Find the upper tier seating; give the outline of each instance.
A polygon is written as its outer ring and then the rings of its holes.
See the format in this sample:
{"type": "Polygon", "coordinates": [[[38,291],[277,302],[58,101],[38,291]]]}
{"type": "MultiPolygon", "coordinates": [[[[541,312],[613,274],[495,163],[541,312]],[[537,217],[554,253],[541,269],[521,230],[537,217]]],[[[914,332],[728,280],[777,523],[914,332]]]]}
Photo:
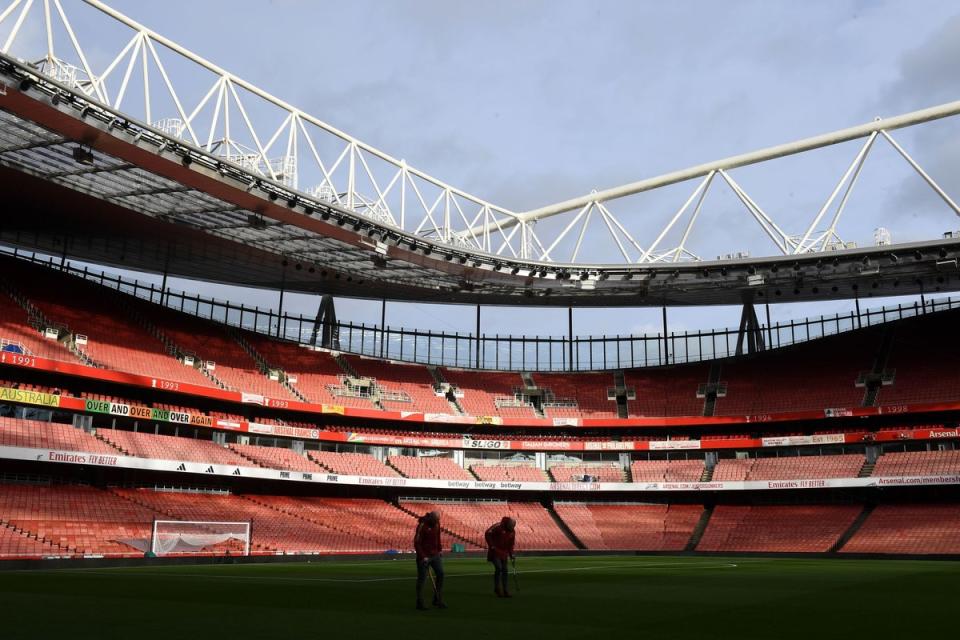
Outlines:
{"type": "Polygon", "coordinates": [[[631,475],[634,482],[696,482],[700,480],[705,469],[704,460],[638,460],[631,463],[631,475]]]}
{"type": "Polygon", "coordinates": [[[331,472],[346,475],[352,475],[376,477],[399,477],[397,471],[368,454],[358,453],[323,451],[309,451],[308,456],[323,467],[331,472]]]}
{"type": "Polygon", "coordinates": [[[698,551],[755,552],[826,552],[835,544],[843,533],[851,526],[861,510],[861,506],[837,505],[768,506],[729,506],[721,505],[716,508],[697,547],[698,551]]]}
{"type": "Polygon", "coordinates": [[[457,400],[466,414],[477,416],[497,416],[517,418],[534,418],[535,414],[532,406],[498,406],[497,399],[514,399],[515,391],[523,387],[523,380],[517,372],[472,371],[445,368],[441,373],[449,383],[456,386],[464,395],[457,400]]]}
{"type": "Polygon", "coordinates": [[[580,541],[589,549],[660,551],[683,551],[704,510],[700,505],[623,505],[556,502],[554,506],[557,513],[570,528],[580,541]]]}
{"type": "Polygon", "coordinates": [[[11,418],[0,418],[0,445],[4,446],[97,453],[117,456],[119,452],[117,449],[78,428],[69,425],[11,418]]]}
{"type": "Polygon", "coordinates": [[[265,468],[290,470],[304,472],[318,472],[323,470],[320,466],[303,455],[290,449],[279,447],[268,447],[252,445],[231,444],[230,448],[240,455],[256,464],[265,468]]]}
{"type": "Polygon", "coordinates": [[[403,475],[410,478],[432,479],[475,480],[471,474],[454,462],[452,458],[436,457],[390,456],[387,461],[389,465],[395,468],[403,475]]]}
{"type": "MultiPolygon", "coordinates": [[[[865,389],[854,384],[860,375],[870,371],[883,341],[881,335],[888,328],[893,336],[885,373],[894,375],[892,384],[880,388],[876,401],[880,405],[960,401],[960,381],[952,365],[960,349],[951,338],[960,310],[942,311],[745,356],[720,360],[719,382],[726,392],[716,400],[715,415],[751,415],[857,407],[865,400],[865,389]]],[[[289,390],[260,371],[258,363],[224,325],[167,308],[55,270],[0,255],[0,277],[53,325],[87,337],[87,344],[77,346],[97,364],[108,369],[206,387],[217,387],[218,383],[193,366],[184,366],[172,355],[163,339],[203,360],[217,363],[209,374],[230,389],[290,400],[289,390]]],[[[628,416],[700,416],[704,409],[704,398],[697,398],[698,387],[707,382],[710,362],[624,370],[625,384],[637,397],[627,402],[628,416]]],[[[330,355],[248,332],[240,334],[269,365],[297,376],[296,388],[311,401],[368,409],[377,408],[369,398],[331,393],[330,388],[344,390],[337,377],[346,373],[330,355]]],[[[458,401],[468,415],[529,419],[539,416],[531,404],[523,402],[524,381],[518,372],[442,370],[441,375],[464,394],[458,401]]],[[[546,418],[613,418],[616,404],[606,399],[606,389],[613,385],[613,372],[562,374],[533,372],[534,381],[541,389],[550,389],[558,400],[571,399],[576,405],[545,407],[546,418]]],[[[375,377],[384,390],[405,394],[411,401],[384,399],[384,408],[450,414],[451,406],[434,392],[429,369],[346,356],[360,375],[375,377]]],[[[0,303],[0,349],[24,350],[39,357],[75,363],[79,360],[61,343],[43,338],[30,324],[27,311],[5,292],[0,303]]],[[[806,339],[805,325],[797,339],[806,339]]]]}
{"type": "Polygon", "coordinates": [[[860,454],[846,454],[842,455],[818,455],[765,458],[735,459],[721,459],[714,468],[713,481],[776,480],[822,479],[831,478],[850,478],[857,477],[865,462],[864,456],[860,454]]]}
{"type": "Polygon", "coordinates": [[[200,462],[236,466],[252,466],[250,462],[231,450],[209,440],[135,432],[106,429],[100,429],[97,434],[102,438],[129,456],[167,460],[200,462]]]}
{"type": "Polygon", "coordinates": [[[280,341],[250,332],[243,332],[243,337],[265,360],[270,366],[282,369],[286,374],[296,376],[296,382],[291,384],[312,403],[330,404],[367,409],[377,408],[368,397],[335,395],[331,389],[342,388],[340,378],[345,372],[335,358],[328,352],[318,351],[289,342],[280,341]]]}
{"type": "Polygon", "coordinates": [[[598,482],[625,482],[626,478],[623,470],[618,463],[600,463],[568,464],[564,463],[550,466],[549,472],[557,482],[580,482],[584,476],[596,477],[598,482]]]}
{"type": "Polygon", "coordinates": [[[879,333],[873,328],[829,337],[790,347],[781,351],[775,350],[740,359],[727,360],[722,363],[720,381],[727,384],[726,396],[717,400],[715,415],[749,415],[763,413],[854,407],[861,406],[865,389],[854,386],[859,374],[871,369],[875,353],[880,345],[879,333]]]}
{"type": "Polygon", "coordinates": [[[612,373],[606,373],[585,373],[571,374],[537,373],[533,374],[534,380],[539,388],[551,390],[555,401],[571,400],[576,403],[574,407],[544,407],[544,415],[549,418],[560,417],[617,418],[617,406],[615,401],[607,399],[607,390],[615,385],[612,373]]]}
{"type": "Polygon", "coordinates": [[[956,311],[936,313],[904,321],[895,333],[886,370],[895,373],[893,384],[881,387],[877,400],[877,405],[936,402],[957,402],[960,398],[960,376],[956,375],[955,363],[960,359],[960,347],[953,338],[956,330],[958,315],[956,311]]]}
{"type": "Polygon", "coordinates": [[[870,514],[859,529],[841,549],[843,553],[938,554],[960,554],[960,504],[924,504],[919,505],[880,505],[870,514]]]}
{"type": "Polygon", "coordinates": [[[538,468],[531,463],[511,463],[493,464],[481,463],[471,465],[470,469],[480,480],[489,481],[520,482],[550,482],[546,472],[538,468]]]}
{"type": "Polygon", "coordinates": [[[707,382],[709,371],[709,365],[702,363],[690,365],[628,370],[624,371],[625,383],[628,388],[634,388],[636,399],[627,401],[628,413],[629,417],[648,416],[699,416],[703,414],[704,400],[696,396],[699,385],[707,382]]]}
{"type": "MultiPolygon", "coordinates": [[[[0,290],[0,351],[5,351],[21,353],[47,359],[71,362],[78,362],[77,357],[73,354],[61,343],[55,340],[48,339],[30,325],[27,312],[13,299],[0,290]]],[[[2,262],[0,266],[6,263],[2,262]]]]}
{"type": "MultiPolygon", "coordinates": [[[[143,308],[149,317],[152,311],[160,312],[161,308],[77,278],[73,278],[44,268],[34,267],[15,259],[0,258],[0,264],[6,271],[5,275],[16,277],[17,286],[30,286],[21,292],[53,323],[65,326],[74,334],[87,335],[88,343],[79,348],[97,363],[110,369],[204,386],[213,387],[214,383],[193,367],[186,367],[169,354],[164,344],[156,337],[136,322],[128,312],[131,307],[143,308]]],[[[76,357],[60,345],[56,345],[57,352],[37,355],[62,360],[77,361],[76,357]]],[[[0,310],[0,315],[16,310],[0,310]]]]}
{"type": "Polygon", "coordinates": [[[951,475],[960,473],[960,450],[949,450],[945,451],[913,452],[896,452],[884,454],[877,459],[872,475],[880,477],[889,476],[916,476],[951,475]]]}
{"type": "Polygon", "coordinates": [[[382,399],[381,402],[386,410],[401,411],[409,411],[414,410],[428,413],[449,414],[454,413],[445,397],[437,395],[434,389],[434,381],[428,369],[421,365],[404,365],[354,356],[343,356],[349,364],[361,377],[376,379],[378,386],[384,391],[408,396],[410,401],[382,399]]]}
{"type": "Polygon", "coordinates": [[[259,370],[256,361],[243,348],[238,341],[228,335],[224,325],[139,301],[140,310],[171,340],[183,351],[194,354],[205,362],[214,362],[215,368],[209,372],[231,389],[281,399],[292,399],[292,394],[278,382],[272,380],[259,370]]]}
{"type": "Polygon", "coordinates": [[[499,522],[505,515],[516,519],[516,550],[562,550],[575,548],[573,544],[543,507],[536,503],[518,502],[438,502],[401,501],[401,506],[419,516],[430,511],[440,511],[441,527],[467,543],[467,549],[485,549],[484,533],[489,526],[499,522]]]}

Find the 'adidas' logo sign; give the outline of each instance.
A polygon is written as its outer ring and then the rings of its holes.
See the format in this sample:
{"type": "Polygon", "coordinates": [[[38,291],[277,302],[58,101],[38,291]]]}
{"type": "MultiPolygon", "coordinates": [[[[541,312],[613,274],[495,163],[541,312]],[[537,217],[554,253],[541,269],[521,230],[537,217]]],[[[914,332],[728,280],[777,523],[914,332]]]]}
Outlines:
{"type": "Polygon", "coordinates": [[[176,470],[179,471],[186,471],[186,469],[185,464],[181,463],[177,468],[176,470]]]}
{"type": "Polygon", "coordinates": [[[232,475],[239,476],[241,475],[240,469],[238,467],[233,473],[232,475]]]}
{"type": "Polygon", "coordinates": [[[208,466],[208,467],[205,472],[208,473],[214,473],[214,469],[211,464],[211,466],[208,466]]]}

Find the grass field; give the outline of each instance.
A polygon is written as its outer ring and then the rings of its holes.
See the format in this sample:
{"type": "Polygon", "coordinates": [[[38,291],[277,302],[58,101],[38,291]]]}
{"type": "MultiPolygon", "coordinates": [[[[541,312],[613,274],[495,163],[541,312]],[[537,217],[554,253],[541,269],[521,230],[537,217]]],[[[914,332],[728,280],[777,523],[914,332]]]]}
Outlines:
{"type": "Polygon", "coordinates": [[[448,610],[414,611],[413,559],[285,564],[24,571],[0,573],[0,626],[3,638],[162,638],[166,640],[254,638],[318,639],[387,638],[503,638],[655,638],[756,638],[761,639],[892,638],[946,637],[954,626],[960,563],[931,561],[866,561],[799,559],[607,556],[603,557],[518,558],[520,589],[510,601],[493,596],[490,565],[479,559],[446,559],[448,610]]]}

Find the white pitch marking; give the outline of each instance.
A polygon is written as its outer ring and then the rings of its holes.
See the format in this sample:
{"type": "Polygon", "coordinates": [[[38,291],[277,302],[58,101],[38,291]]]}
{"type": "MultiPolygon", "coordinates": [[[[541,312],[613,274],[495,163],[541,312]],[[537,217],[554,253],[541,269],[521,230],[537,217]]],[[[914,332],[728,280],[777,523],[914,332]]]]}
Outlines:
{"type": "MultiPolygon", "coordinates": [[[[48,571],[76,572],[95,575],[114,576],[120,573],[128,575],[174,578],[191,578],[221,580],[233,580],[237,579],[267,582],[324,582],[347,583],[369,583],[403,581],[411,580],[413,576],[406,576],[371,578],[338,578],[274,576],[227,575],[148,571],[140,571],[135,568],[120,568],[126,570],[118,571],[108,571],[92,569],[64,569],[48,571]]],[[[708,569],[738,568],[737,563],[706,564],[674,563],[657,563],[655,564],[626,564],[600,565],[551,569],[518,570],[519,575],[547,573],[557,573],[600,570],[620,568],[647,569],[669,567],[708,569]]],[[[484,572],[456,573],[446,573],[446,577],[465,577],[490,576],[490,571],[484,572]]],[[[337,566],[334,562],[329,566],[337,566]]]]}

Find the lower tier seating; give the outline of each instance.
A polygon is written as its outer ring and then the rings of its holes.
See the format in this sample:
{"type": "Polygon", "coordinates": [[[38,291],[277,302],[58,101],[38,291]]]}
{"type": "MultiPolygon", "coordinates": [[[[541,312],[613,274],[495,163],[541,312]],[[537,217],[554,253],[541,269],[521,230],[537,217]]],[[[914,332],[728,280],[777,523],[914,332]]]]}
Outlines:
{"type": "Polygon", "coordinates": [[[586,547],[590,549],[664,551],[683,551],[704,511],[701,505],[634,505],[571,503],[556,502],[554,506],[557,513],[586,547]]]}
{"type": "Polygon", "coordinates": [[[484,533],[489,526],[498,522],[505,516],[513,517],[516,521],[517,550],[530,549],[552,550],[575,549],[574,545],[562,531],[544,507],[536,503],[514,502],[444,502],[402,501],[401,506],[411,512],[420,515],[432,511],[440,511],[442,528],[450,532],[467,544],[468,548],[485,548],[484,533]]]}
{"type": "Polygon", "coordinates": [[[839,505],[797,506],[717,506],[696,549],[700,551],[755,552],[827,552],[852,524],[861,511],[861,506],[839,505]]]}
{"type": "Polygon", "coordinates": [[[840,551],[846,553],[932,554],[960,554],[960,504],[936,504],[932,505],[879,505],[868,517],[859,529],[840,551]]]}

